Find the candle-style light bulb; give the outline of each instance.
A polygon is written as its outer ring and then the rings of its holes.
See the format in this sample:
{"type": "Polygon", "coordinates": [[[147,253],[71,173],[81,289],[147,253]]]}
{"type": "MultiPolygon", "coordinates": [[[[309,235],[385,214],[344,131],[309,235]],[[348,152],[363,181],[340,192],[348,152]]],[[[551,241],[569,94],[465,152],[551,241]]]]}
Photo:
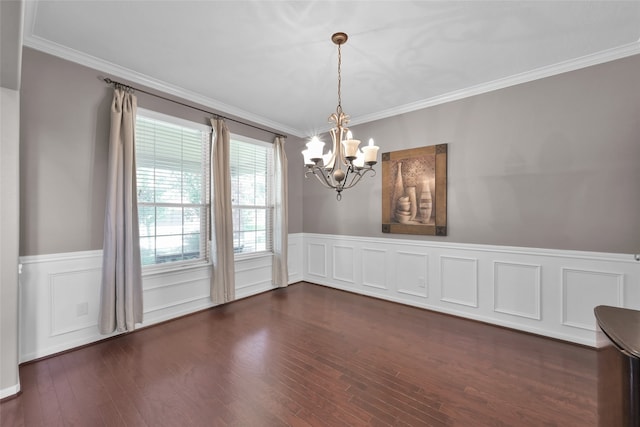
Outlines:
{"type": "Polygon", "coordinates": [[[353,139],[353,136],[350,130],[347,133],[347,139],[341,142],[345,148],[345,157],[352,159],[356,158],[358,147],[361,141],[353,139]]]}
{"type": "Polygon", "coordinates": [[[309,153],[308,152],[309,159],[318,159],[322,158],[322,154],[324,143],[315,135],[306,145],[308,149],[309,153]]]}
{"type": "Polygon", "coordinates": [[[369,144],[363,148],[365,159],[364,158],[365,163],[371,166],[377,163],[377,153],[379,149],[379,147],[375,146],[372,138],[369,139],[369,144]]]}
{"type": "Polygon", "coordinates": [[[311,159],[311,154],[309,149],[308,148],[304,150],[303,149],[302,153],[304,160],[304,164],[307,165],[313,165],[314,163],[311,159]]]}

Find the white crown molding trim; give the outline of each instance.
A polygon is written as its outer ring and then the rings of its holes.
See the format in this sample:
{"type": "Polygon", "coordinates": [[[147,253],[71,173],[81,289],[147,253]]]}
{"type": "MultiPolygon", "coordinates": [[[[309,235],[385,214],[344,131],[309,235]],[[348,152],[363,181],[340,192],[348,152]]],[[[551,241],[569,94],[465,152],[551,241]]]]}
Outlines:
{"type": "Polygon", "coordinates": [[[640,38],[637,42],[633,42],[603,51],[554,64],[489,82],[422,100],[374,113],[351,118],[349,125],[353,126],[391,117],[450,102],[529,82],[596,65],[635,55],[640,54],[640,38]]]}
{"type": "MultiPolygon", "coordinates": [[[[24,46],[94,69],[101,73],[108,74],[114,79],[121,79],[159,91],[165,94],[172,95],[217,111],[224,115],[236,117],[275,130],[274,132],[281,132],[300,137],[306,136],[300,131],[285,125],[232,106],[217,100],[200,95],[196,93],[120,66],[63,46],[32,35],[27,35],[24,40],[24,46]]],[[[108,76],[99,76],[101,79],[108,76]]]]}
{"type": "MultiPolygon", "coordinates": [[[[34,35],[34,27],[37,9],[37,2],[27,1],[25,4],[23,45],[109,74],[117,78],[124,79],[204,106],[254,123],[302,138],[310,136],[309,131],[293,128],[193,92],[134,71],[66,47],[34,35]]],[[[497,90],[619,59],[640,54],[640,40],[613,48],[511,76],[396,107],[378,112],[351,118],[349,123],[353,126],[391,117],[497,90]]],[[[316,133],[324,133],[331,128],[320,128],[316,133]]]]}
{"type": "Polygon", "coordinates": [[[299,130],[229,105],[219,101],[162,81],[126,68],[50,41],[35,35],[34,30],[37,12],[37,2],[27,1],[25,4],[23,45],[66,60],[91,68],[106,74],[111,74],[114,79],[122,79],[184,99],[218,111],[222,114],[237,117],[274,130],[300,137],[306,136],[299,130]]]}

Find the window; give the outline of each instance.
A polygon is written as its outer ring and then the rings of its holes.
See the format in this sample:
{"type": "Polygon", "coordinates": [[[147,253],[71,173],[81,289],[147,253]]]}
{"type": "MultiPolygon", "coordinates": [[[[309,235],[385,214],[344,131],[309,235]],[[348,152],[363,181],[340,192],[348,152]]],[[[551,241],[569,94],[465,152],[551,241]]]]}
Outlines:
{"type": "Polygon", "coordinates": [[[233,220],[233,228],[234,250],[235,254],[246,254],[272,251],[273,207],[273,145],[259,141],[233,135],[231,139],[230,161],[233,220]]]}
{"type": "Polygon", "coordinates": [[[210,166],[209,153],[210,129],[205,126],[152,112],[139,109],[136,121],[136,166],[141,257],[143,266],[197,260],[208,261],[209,187],[210,166]]]}

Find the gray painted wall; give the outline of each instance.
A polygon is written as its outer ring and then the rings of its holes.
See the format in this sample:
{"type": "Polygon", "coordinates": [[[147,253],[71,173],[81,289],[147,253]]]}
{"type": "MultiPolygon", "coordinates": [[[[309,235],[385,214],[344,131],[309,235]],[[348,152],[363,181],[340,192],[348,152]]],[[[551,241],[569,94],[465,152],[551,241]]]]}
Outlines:
{"type": "Polygon", "coordinates": [[[110,100],[108,87],[99,81],[96,73],[67,61],[62,60],[25,48],[23,53],[21,119],[21,204],[20,255],[32,255],[101,249],[105,201],[110,100]]]}
{"type": "MultiPolygon", "coordinates": [[[[303,179],[301,149],[305,141],[290,136],[286,144],[289,161],[290,233],[301,232],[433,240],[499,245],[629,253],[640,252],[640,191],[636,188],[640,178],[640,87],[635,76],[640,75],[640,56],[635,56],[351,128],[362,141],[374,136],[382,152],[441,143],[449,143],[449,237],[427,237],[383,234],[380,230],[381,206],[381,171],[345,194],[341,202],[316,182],[303,179]]],[[[102,248],[102,234],[110,89],[98,79],[100,72],[26,48],[23,54],[23,72],[21,108],[21,256],[98,249],[102,248]]],[[[139,106],[205,123],[207,115],[139,93],[139,106]]],[[[230,131],[264,139],[264,133],[230,122],[230,131]]]]}
{"type": "MultiPolygon", "coordinates": [[[[378,175],[345,192],[341,202],[336,202],[335,195],[309,179],[303,186],[303,232],[359,236],[403,238],[498,245],[623,253],[640,253],[640,83],[640,56],[635,56],[401,115],[351,128],[355,136],[365,142],[372,136],[381,148],[380,153],[443,143],[449,143],[448,172],[448,237],[426,237],[381,233],[381,166],[377,165],[378,175]]],[[[348,114],[349,99],[345,98],[343,107],[348,114]]],[[[299,154],[296,162],[303,163],[299,154]]]]}
{"type": "Polygon", "coordinates": [[[289,136],[285,145],[288,162],[288,180],[289,202],[289,233],[303,233],[303,183],[304,179],[300,164],[302,163],[301,156],[301,148],[306,142],[299,138],[294,136],[289,136]]]}
{"type": "MultiPolygon", "coordinates": [[[[21,118],[21,202],[22,221],[20,229],[20,255],[33,255],[102,249],[103,241],[103,225],[105,201],[109,123],[109,111],[113,89],[99,79],[101,72],[25,47],[23,55],[21,118]]],[[[208,125],[208,116],[204,113],[138,92],[138,106],[208,125]]],[[[294,170],[289,172],[293,179],[289,187],[291,203],[289,232],[302,232],[301,185],[294,170]]],[[[232,122],[228,122],[231,132],[263,140],[271,140],[274,135],[232,122]]],[[[289,157],[296,157],[301,142],[298,138],[289,137],[286,146],[289,157]]]]}

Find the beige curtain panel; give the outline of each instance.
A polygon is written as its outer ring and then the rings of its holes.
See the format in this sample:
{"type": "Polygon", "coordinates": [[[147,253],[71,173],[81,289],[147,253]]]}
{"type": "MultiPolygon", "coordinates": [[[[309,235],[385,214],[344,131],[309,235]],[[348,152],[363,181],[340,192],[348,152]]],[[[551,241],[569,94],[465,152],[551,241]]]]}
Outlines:
{"type": "Polygon", "coordinates": [[[213,128],[212,137],[211,161],[212,193],[212,250],[213,270],[211,284],[211,297],[214,303],[225,303],[235,299],[235,279],[233,241],[233,231],[231,197],[230,150],[230,133],[223,119],[210,119],[213,128]]]}
{"type": "Polygon", "coordinates": [[[104,230],[103,257],[99,327],[100,333],[107,334],[117,331],[121,332],[134,330],[136,323],[141,323],[143,318],[141,264],[139,240],[136,181],[135,146],[135,125],[137,102],[135,95],[123,88],[115,87],[111,110],[111,121],[109,145],[109,159],[106,208],[104,230]]]}
{"type": "Polygon", "coordinates": [[[275,198],[273,248],[274,253],[273,262],[272,276],[273,285],[279,287],[284,287],[288,286],[288,179],[287,160],[284,145],[285,141],[283,137],[277,136],[274,141],[275,180],[274,180],[275,198]]]}

